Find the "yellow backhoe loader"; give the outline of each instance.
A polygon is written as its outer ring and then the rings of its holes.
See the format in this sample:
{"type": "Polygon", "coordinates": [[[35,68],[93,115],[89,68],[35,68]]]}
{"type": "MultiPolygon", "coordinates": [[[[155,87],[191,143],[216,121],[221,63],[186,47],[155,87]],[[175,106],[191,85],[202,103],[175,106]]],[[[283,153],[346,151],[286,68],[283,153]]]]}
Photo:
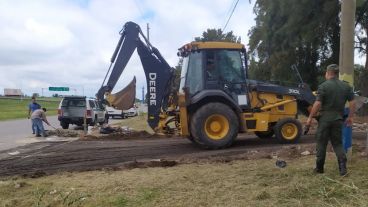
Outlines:
{"type": "Polygon", "coordinates": [[[308,115],[308,110],[315,99],[309,87],[304,82],[293,87],[288,87],[249,79],[244,45],[238,43],[222,42],[191,42],[179,48],[178,54],[183,60],[180,79],[180,83],[176,83],[175,70],[169,66],[157,49],[153,47],[143,34],[139,26],[132,22],[127,22],[120,33],[121,37],[111,60],[111,66],[105,78],[110,74],[107,83],[103,83],[97,94],[99,100],[113,106],[121,106],[121,100],[132,104],[134,100],[120,99],[121,93],[111,94],[112,90],[115,86],[132,54],[136,49],[141,60],[146,77],[148,93],[148,125],[157,132],[168,133],[176,132],[202,147],[212,149],[217,149],[230,146],[236,138],[238,133],[253,132],[260,138],[268,138],[274,136],[282,143],[295,143],[301,137],[302,129],[301,122],[297,119],[298,111],[308,115]],[[179,85],[178,91],[172,89],[179,85]]]}

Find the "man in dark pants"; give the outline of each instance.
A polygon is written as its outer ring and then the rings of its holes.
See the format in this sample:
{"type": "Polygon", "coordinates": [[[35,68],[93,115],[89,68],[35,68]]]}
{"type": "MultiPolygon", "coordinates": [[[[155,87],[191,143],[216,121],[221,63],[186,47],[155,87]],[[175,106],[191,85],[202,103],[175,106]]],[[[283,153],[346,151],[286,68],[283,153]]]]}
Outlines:
{"type": "Polygon", "coordinates": [[[338,162],[340,175],[343,176],[347,174],[346,161],[347,161],[345,152],[342,145],[342,131],[344,108],[347,101],[349,102],[349,108],[350,112],[344,123],[350,126],[352,123],[352,119],[354,114],[355,108],[354,95],[352,89],[347,82],[338,80],[338,65],[334,64],[328,66],[325,75],[326,81],[318,87],[317,97],[307,121],[306,126],[311,126],[312,118],[319,112],[318,126],[316,134],[317,144],[316,167],[313,172],[319,173],[323,173],[327,146],[329,140],[330,140],[335,152],[338,162]]]}
{"type": "MultiPolygon", "coordinates": [[[[28,119],[30,119],[30,117],[33,112],[38,109],[41,109],[41,106],[36,102],[36,98],[34,95],[31,100],[31,102],[28,106],[28,119]]],[[[35,134],[36,129],[36,125],[34,125],[33,121],[32,124],[32,134],[35,134]]]]}

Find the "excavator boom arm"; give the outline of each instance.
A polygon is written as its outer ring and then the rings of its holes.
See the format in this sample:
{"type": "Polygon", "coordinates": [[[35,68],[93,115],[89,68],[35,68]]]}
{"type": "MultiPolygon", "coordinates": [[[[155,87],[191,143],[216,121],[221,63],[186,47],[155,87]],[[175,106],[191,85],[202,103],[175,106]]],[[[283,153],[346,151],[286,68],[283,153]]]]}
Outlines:
{"type": "Polygon", "coordinates": [[[101,87],[96,95],[99,100],[105,100],[105,95],[111,93],[136,48],[146,76],[148,98],[147,102],[148,108],[148,122],[151,128],[154,129],[158,126],[159,116],[162,110],[162,106],[166,106],[167,102],[170,85],[174,72],[156,48],[154,48],[143,34],[139,26],[133,22],[127,22],[120,33],[121,37],[111,59],[111,64],[101,87]],[[112,70],[105,86],[105,81],[112,66],[112,70]],[[140,35],[144,39],[145,43],[140,39],[140,35]]]}

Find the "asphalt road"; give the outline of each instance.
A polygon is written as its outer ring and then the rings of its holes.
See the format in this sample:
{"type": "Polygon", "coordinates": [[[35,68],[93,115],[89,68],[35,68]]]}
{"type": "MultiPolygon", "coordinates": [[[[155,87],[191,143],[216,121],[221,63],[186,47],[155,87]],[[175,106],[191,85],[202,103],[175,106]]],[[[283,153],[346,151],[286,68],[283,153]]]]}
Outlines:
{"type": "MultiPolygon", "coordinates": [[[[44,138],[37,138],[32,134],[31,125],[31,120],[29,119],[18,119],[20,120],[1,121],[0,124],[0,151],[35,142],[40,141],[44,138]]],[[[48,116],[47,118],[52,126],[56,127],[60,127],[57,118],[57,116],[48,116]]],[[[45,129],[47,130],[51,130],[52,128],[51,127],[44,124],[45,129]]]]}
{"type": "MultiPolygon", "coordinates": [[[[42,137],[36,137],[32,134],[31,125],[31,119],[18,119],[20,120],[0,121],[0,151],[6,150],[17,147],[36,142],[51,141],[46,139],[42,137]]],[[[57,116],[48,116],[47,118],[51,125],[56,128],[61,128],[59,121],[57,120],[57,116]]],[[[116,123],[122,121],[119,119],[109,119],[110,124],[116,123]]],[[[53,130],[53,128],[45,124],[44,123],[45,130],[53,130]]],[[[74,130],[75,125],[70,125],[69,128],[74,130]]]]}

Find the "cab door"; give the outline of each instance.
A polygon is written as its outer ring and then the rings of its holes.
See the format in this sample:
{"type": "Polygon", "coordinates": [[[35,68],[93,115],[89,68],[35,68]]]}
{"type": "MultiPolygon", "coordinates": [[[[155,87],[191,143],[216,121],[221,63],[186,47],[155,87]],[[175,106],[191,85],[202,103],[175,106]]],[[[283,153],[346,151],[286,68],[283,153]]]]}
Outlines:
{"type": "Polygon", "coordinates": [[[246,76],[243,61],[241,57],[241,52],[238,50],[223,50],[217,49],[215,50],[207,50],[205,56],[204,60],[205,64],[205,81],[207,89],[217,89],[222,90],[228,94],[241,108],[246,108],[249,104],[248,91],[246,85],[246,76]]]}

